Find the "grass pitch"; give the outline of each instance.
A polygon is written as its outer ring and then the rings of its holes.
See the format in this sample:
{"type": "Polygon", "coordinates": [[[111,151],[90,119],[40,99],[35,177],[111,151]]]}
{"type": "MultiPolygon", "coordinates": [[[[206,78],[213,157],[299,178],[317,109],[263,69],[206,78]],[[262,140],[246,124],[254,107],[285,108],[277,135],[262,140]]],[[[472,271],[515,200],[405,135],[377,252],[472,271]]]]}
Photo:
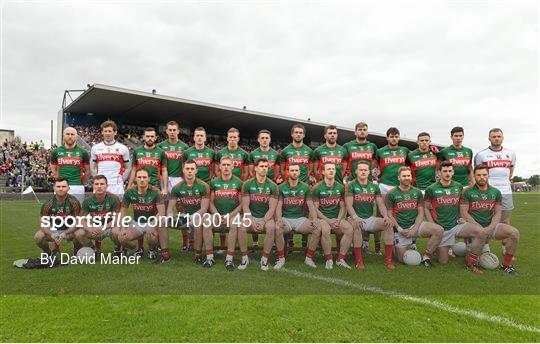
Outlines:
{"type": "MultiPolygon", "coordinates": [[[[464,269],[463,258],[455,258],[450,264],[432,269],[399,265],[395,272],[384,269],[382,256],[365,256],[366,271],[324,270],[321,256],[315,258],[320,267],[314,270],[303,265],[303,254],[295,253],[287,261],[285,272],[260,272],[257,264],[260,253],[252,255],[252,263],[246,271],[227,272],[223,266],[223,256],[217,256],[217,265],[209,270],[193,264],[191,254],[179,253],[179,232],[171,233],[173,262],[156,266],[145,258],[135,266],[91,265],[72,265],[53,269],[35,270],[14,269],[11,265],[14,259],[38,256],[39,250],[31,240],[38,226],[38,204],[27,201],[2,201],[0,212],[0,273],[1,299],[0,340],[33,342],[52,341],[106,342],[117,341],[128,342],[189,341],[193,342],[278,341],[308,342],[313,341],[461,341],[540,342],[540,268],[538,232],[540,228],[540,194],[515,194],[512,222],[522,233],[515,264],[518,276],[508,276],[499,271],[488,271],[482,276],[472,275],[464,269]]],[[[501,257],[501,245],[495,242],[491,249],[501,257]]],[[[110,242],[105,241],[104,252],[112,249],[110,242]]],[[[71,251],[70,245],[64,244],[64,251],[71,251]]],[[[420,240],[420,248],[426,241],[420,240]]]]}

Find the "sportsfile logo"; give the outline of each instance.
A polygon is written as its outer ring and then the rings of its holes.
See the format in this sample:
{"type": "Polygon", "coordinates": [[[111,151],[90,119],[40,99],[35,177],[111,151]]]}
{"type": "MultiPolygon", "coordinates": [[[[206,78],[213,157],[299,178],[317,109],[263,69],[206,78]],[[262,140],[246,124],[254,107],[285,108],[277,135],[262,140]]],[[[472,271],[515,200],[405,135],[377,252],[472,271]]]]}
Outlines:
{"type": "Polygon", "coordinates": [[[356,194],[354,195],[353,200],[354,202],[365,203],[373,203],[375,200],[375,195],[369,194],[363,193],[365,194],[356,194]]]}
{"type": "Polygon", "coordinates": [[[425,167],[436,166],[437,162],[437,159],[433,158],[425,158],[427,159],[423,159],[413,162],[412,165],[413,168],[418,168],[425,167]]]}
{"type": "Polygon", "coordinates": [[[183,155],[183,152],[171,151],[166,151],[165,154],[167,159],[177,160],[181,160],[183,155]]]}
{"type": "Polygon", "coordinates": [[[305,202],[305,197],[297,196],[290,196],[283,199],[283,205],[286,206],[303,206],[305,202]]]}
{"type": "Polygon", "coordinates": [[[459,204],[460,198],[459,196],[454,196],[450,195],[452,196],[444,196],[436,197],[435,200],[437,205],[455,205],[459,204]]]}
{"type": "Polygon", "coordinates": [[[511,168],[511,161],[509,160],[490,160],[485,163],[488,168],[511,168]]]}
{"type": "Polygon", "coordinates": [[[371,160],[373,156],[374,152],[364,151],[355,151],[357,152],[352,152],[349,154],[350,160],[357,160],[362,159],[367,160],[371,160]]]}
{"type": "Polygon", "coordinates": [[[487,200],[481,200],[483,201],[478,201],[470,202],[469,207],[470,210],[475,211],[482,210],[486,210],[490,211],[494,209],[495,205],[495,202],[487,200]]]}
{"type": "Polygon", "coordinates": [[[159,165],[159,160],[155,158],[149,158],[145,157],[147,158],[138,158],[137,161],[138,165],[145,166],[149,166],[158,167],[159,165]]]}
{"type": "Polygon", "coordinates": [[[58,165],[67,165],[80,166],[82,165],[82,161],[81,159],[66,157],[61,157],[63,158],[58,158],[57,161],[58,165]]]}
{"type": "Polygon", "coordinates": [[[319,205],[322,206],[335,206],[340,204],[341,198],[338,196],[330,196],[328,197],[320,198],[319,201],[319,205]]]}
{"type": "Polygon", "coordinates": [[[454,166],[468,166],[470,163],[471,158],[461,157],[457,157],[455,158],[451,158],[450,161],[454,166]]]}
{"type": "Polygon", "coordinates": [[[122,162],[122,156],[121,154],[109,153],[104,153],[102,154],[97,154],[96,159],[97,157],[97,161],[101,162],[106,161],[122,162]]]}
{"type": "Polygon", "coordinates": [[[309,162],[309,158],[304,156],[294,156],[288,158],[288,162],[291,164],[308,164],[309,162]]]}

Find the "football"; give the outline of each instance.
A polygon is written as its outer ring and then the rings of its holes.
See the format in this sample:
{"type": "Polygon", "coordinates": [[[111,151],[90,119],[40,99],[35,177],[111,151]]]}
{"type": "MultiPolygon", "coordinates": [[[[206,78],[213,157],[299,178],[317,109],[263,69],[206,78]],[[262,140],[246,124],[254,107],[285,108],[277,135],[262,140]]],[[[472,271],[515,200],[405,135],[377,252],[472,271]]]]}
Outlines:
{"type": "Polygon", "coordinates": [[[463,242],[458,242],[453,245],[452,248],[453,253],[457,256],[465,256],[465,254],[467,250],[466,244],[463,242]]]}
{"type": "Polygon", "coordinates": [[[495,254],[488,252],[482,254],[479,258],[479,265],[483,268],[490,270],[492,270],[496,269],[499,265],[499,260],[498,258],[495,254]]]}
{"type": "Polygon", "coordinates": [[[76,256],[82,261],[88,261],[85,259],[90,258],[94,258],[95,254],[95,251],[90,247],[81,247],[77,252],[76,256]]]}
{"type": "Polygon", "coordinates": [[[421,261],[421,256],[419,252],[415,250],[406,250],[403,256],[403,260],[406,265],[419,265],[421,261]]]}

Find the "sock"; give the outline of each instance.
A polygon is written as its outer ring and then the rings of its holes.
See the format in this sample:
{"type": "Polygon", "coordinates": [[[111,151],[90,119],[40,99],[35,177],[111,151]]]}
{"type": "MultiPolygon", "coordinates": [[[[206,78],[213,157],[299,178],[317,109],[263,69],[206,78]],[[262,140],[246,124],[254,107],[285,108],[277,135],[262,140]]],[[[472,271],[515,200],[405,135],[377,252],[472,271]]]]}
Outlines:
{"type": "Polygon", "coordinates": [[[332,260],[333,257],[331,253],[329,254],[325,254],[324,257],[326,261],[331,260],[332,260]]]}
{"type": "Polygon", "coordinates": [[[343,260],[345,260],[345,255],[340,253],[338,255],[338,259],[337,259],[338,261],[343,260]]]}
{"type": "Polygon", "coordinates": [[[225,260],[228,261],[232,262],[233,261],[234,251],[227,251],[226,257],[225,260]]]}
{"type": "Polygon", "coordinates": [[[53,250],[59,252],[60,252],[60,245],[55,242],[54,243],[53,247],[54,246],[53,250]]]}
{"type": "Polygon", "coordinates": [[[242,262],[246,262],[248,259],[248,252],[246,251],[242,252],[241,251],[242,261],[242,262]]]}
{"type": "Polygon", "coordinates": [[[385,243],[385,257],[386,261],[392,261],[392,257],[394,245],[386,245],[385,243]]]}
{"type": "Polygon", "coordinates": [[[278,252],[277,250],[277,255],[278,259],[284,259],[285,255],[285,251],[283,250],[279,250],[278,252]]]}
{"type": "Polygon", "coordinates": [[[356,264],[363,263],[362,255],[361,251],[361,247],[354,247],[354,251],[355,259],[356,264]]]}
{"type": "Polygon", "coordinates": [[[183,246],[187,247],[189,244],[189,236],[187,232],[187,231],[183,230],[185,231],[182,231],[182,242],[183,246]]]}
{"type": "Polygon", "coordinates": [[[314,254],[314,250],[313,250],[309,248],[307,250],[306,257],[312,259],[314,254]]]}
{"type": "Polygon", "coordinates": [[[138,250],[144,250],[144,238],[142,237],[138,239],[137,251],[138,250]]]}
{"type": "Polygon", "coordinates": [[[467,257],[467,266],[472,266],[476,265],[476,264],[478,260],[478,256],[472,253],[469,253],[467,257]]]}
{"type": "Polygon", "coordinates": [[[222,247],[226,246],[225,240],[226,242],[226,236],[224,234],[220,234],[220,246],[222,247]]]}
{"type": "Polygon", "coordinates": [[[423,260],[430,259],[431,259],[432,253],[431,253],[427,251],[425,251],[423,255],[423,260]]]}
{"type": "Polygon", "coordinates": [[[502,266],[506,267],[510,265],[511,265],[512,259],[514,255],[509,253],[505,253],[503,261],[502,266]]]}
{"type": "Polygon", "coordinates": [[[101,251],[102,244],[101,240],[95,240],[95,251],[101,251]]]}
{"type": "Polygon", "coordinates": [[[171,258],[170,251],[169,253],[168,249],[163,249],[161,253],[163,258],[165,259],[163,260],[169,260],[171,258]]]}

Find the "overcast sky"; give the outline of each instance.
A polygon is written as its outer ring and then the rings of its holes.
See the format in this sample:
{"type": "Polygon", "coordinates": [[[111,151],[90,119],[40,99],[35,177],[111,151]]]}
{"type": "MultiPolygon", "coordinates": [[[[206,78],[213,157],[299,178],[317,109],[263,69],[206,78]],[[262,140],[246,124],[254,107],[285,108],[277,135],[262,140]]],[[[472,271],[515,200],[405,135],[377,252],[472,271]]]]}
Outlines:
{"type": "Polygon", "coordinates": [[[384,133],[389,126],[397,126],[405,137],[415,137],[419,131],[429,131],[434,142],[448,145],[450,128],[459,125],[465,127],[465,144],[476,152],[488,145],[487,137],[490,127],[501,127],[505,134],[505,146],[517,152],[516,174],[523,176],[540,173],[538,61],[538,6],[536,2],[517,2],[471,1],[441,2],[431,1],[397,2],[344,2],[290,3],[286,2],[216,3],[151,2],[79,3],[64,2],[36,3],[2,3],[2,111],[1,128],[12,129],[25,140],[43,139],[48,143],[50,118],[55,120],[65,89],[85,88],[87,84],[99,83],[145,91],[156,89],[162,94],[266,112],[352,127],[358,121],[367,121],[372,131],[384,133]]]}

